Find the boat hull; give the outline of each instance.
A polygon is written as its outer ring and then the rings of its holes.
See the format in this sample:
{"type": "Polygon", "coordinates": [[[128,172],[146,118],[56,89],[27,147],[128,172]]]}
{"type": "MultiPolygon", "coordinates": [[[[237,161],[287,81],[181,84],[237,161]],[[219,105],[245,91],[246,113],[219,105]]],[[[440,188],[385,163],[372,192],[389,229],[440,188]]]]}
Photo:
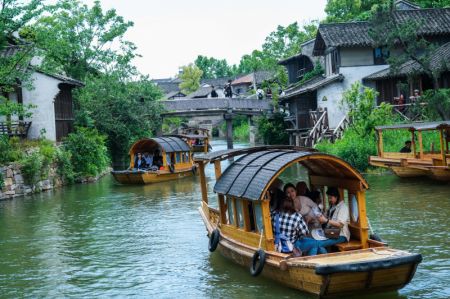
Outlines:
{"type": "Polygon", "coordinates": [[[113,176],[119,183],[124,184],[149,184],[161,182],[178,179],[186,177],[193,176],[193,173],[191,169],[183,171],[177,171],[173,173],[169,172],[155,172],[133,171],[113,171],[111,172],[113,176]]]}
{"type": "Polygon", "coordinates": [[[417,177],[426,176],[428,175],[428,171],[427,170],[411,168],[410,167],[394,166],[390,166],[389,168],[398,176],[404,178],[417,177]]]}
{"type": "MultiPolygon", "coordinates": [[[[311,257],[289,258],[285,255],[276,252],[266,251],[266,261],[263,269],[262,275],[279,283],[304,292],[315,294],[321,297],[330,297],[338,295],[352,294],[360,292],[369,293],[383,292],[397,290],[409,283],[412,278],[421,259],[421,254],[411,254],[398,250],[382,247],[343,252],[333,253],[311,257]]],[[[225,257],[237,264],[249,268],[252,262],[252,258],[256,249],[240,243],[221,233],[221,237],[217,249],[225,257]]],[[[214,225],[217,215],[207,215],[201,207],[200,211],[209,235],[216,226],[214,225]]]]}

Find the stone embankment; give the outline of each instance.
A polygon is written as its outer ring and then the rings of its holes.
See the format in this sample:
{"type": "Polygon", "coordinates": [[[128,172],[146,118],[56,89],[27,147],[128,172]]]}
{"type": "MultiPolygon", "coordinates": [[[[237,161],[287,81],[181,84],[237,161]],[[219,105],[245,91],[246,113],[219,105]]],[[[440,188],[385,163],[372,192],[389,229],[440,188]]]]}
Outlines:
{"type": "MultiPolygon", "coordinates": [[[[51,165],[47,178],[38,181],[34,184],[27,183],[22,174],[20,166],[14,163],[6,166],[0,166],[0,200],[8,199],[54,189],[62,186],[65,184],[63,179],[58,174],[56,165],[51,165]]],[[[85,177],[76,179],[76,183],[89,183],[94,182],[110,171],[108,168],[104,173],[96,177],[85,177]]]]}

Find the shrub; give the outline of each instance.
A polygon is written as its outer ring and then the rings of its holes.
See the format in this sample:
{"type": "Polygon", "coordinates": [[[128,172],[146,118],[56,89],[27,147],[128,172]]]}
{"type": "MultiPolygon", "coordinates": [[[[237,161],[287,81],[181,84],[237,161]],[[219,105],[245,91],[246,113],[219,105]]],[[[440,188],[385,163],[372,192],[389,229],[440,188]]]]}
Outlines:
{"type": "Polygon", "coordinates": [[[71,160],[71,153],[61,148],[60,147],[57,151],[56,149],[55,157],[55,161],[57,165],[57,173],[64,181],[64,183],[72,184],[74,181],[75,175],[73,166],[71,160]]]}
{"type": "Polygon", "coordinates": [[[20,161],[22,174],[25,180],[28,184],[34,184],[39,181],[42,175],[41,176],[41,171],[43,167],[43,159],[40,153],[38,152],[34,152],[31,154],[26,156],[20,161]]]}
{"type": "Polygon", "coordinates": [[[107,138],[103,135],[99,134],[97,130],[93,129],[78,127],[74,133],[69,134],[65,141],[65,150],[69,152],[71,156],[72,165],[74,166],[74,171],[77,176],[96,176],[106,169],[109,163],[109,159],[105,143],[107,138]]]}
{"type": "Polygon", "coordinates": [[[333,144],[327,141],[322,142],[316,145],[316,149],[321,151],[327,153],[337,156],[343,159],[360,171],[366,171],[369,167],[368,158],[372,155],[376,155],[376,144],[374,134],[369,137],[364,139],[360,138],[359,133],[352,129],[348,129],[342,139],[338,140],[333,144]]]}
{"type": "Polygon", "coordinates": [[[3,174],[0,170],[0,189],[1,191],[4,185],[4,181],[3,174]]]}
{"type": "Polygon", "coordinates": [[[289,136],[286,130],[287,128],[286,124],[284,121],[284,114],[280,112],[275,112],[271,118],[266,115],[259,117],[256,120],[258,131],[259,136],[263,139],[264,143],[272,145],[287,144],[289,143],[289,136]]]}

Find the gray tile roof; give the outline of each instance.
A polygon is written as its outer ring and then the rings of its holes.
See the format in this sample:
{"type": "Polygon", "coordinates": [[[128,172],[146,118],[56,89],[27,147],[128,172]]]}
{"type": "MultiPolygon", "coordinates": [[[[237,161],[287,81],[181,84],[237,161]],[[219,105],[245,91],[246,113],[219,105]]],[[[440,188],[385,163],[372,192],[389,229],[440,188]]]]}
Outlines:
{"type": "MultiPolygon", "coordinates": [[[[372,74],[364,78],[366,80],[378,80],[385,79],[389,78],[402,77],[415,73],[423,73],[422,68],[418,62],[411,60],[401,65],[395,73],[391,72],[390,68],[385,69],[372,74]]],[[[450,42],[449,42],[437,48],[430,58],[430,68],[434,71],[450,71],[450,42]]]]}
{"type": "Polygon", "coordinates": [[[199,89],[192,93],[188,95],[187,94],[187,98],[205,98],[211,93],[212,89],[213,88],[209,86],[207,87],[200,87],[199,89]]]}
{"type": "Polygon", "coordinates": [[[279,98],[281,101],[309,92],[316,90],[321,87],[325,86],[332,83],[336,81],[341,81],[345,78],[342,74],[335,74],[327,77],[317,76],[300,85],[295,86],[285,90],[285,95],[279,98]]]}
{"type": "MultiPolygon", "coordinates": [[[[326,48],[333,47],[344,47],[367,46],[372,46],[373,41],[369,34],[369,30],[371,26],[370,22],[348,22],[344,23],[340,23],[320,24],[317,35],[316,41],[314,47],[314,55],[323,55],[326,48]]],[[[394,20],[398,24],[403,24],[410,21],[417,21],[421,24],[417,33],[420,35],[430,36],[439,35],[450,35],[450,8],[440,8],[438,9],[420,9],[398,10],[393,11],[392,15],[394,20]]]]}

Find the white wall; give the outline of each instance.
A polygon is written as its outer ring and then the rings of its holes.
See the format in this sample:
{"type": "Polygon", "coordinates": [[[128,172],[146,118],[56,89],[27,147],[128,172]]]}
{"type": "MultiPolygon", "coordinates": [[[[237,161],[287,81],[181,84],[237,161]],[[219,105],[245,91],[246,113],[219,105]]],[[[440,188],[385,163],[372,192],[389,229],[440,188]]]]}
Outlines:
{"type": "Polygon", "coordinates": [[[31,118],[26,120],[33,121],[30,130],[28,134],[28,138],[33,139],[39,138],[41,129],[46,129],[45,137],[50,140],[56,141],[55,115],[54,108],[54,100],[59,91],[58,84],[61,82],[58,80],[40,73],[34,72],[31,79],[33,83],[33,89],[23,89],[23,101],[24,105],[32,104],[38,107],[32,110],[33,114],[31,118]]]}
{"type": "Polygon", "coordinates": [[[373,52],[373,48],[363,47],[357,47],[353,48],[344,48],[340,49],[341,67],[352,66],[366,66],[374,64],[373,52]]]}
{"type": "Polygon", "coordinates": [[[344,80],[341,82],[335,82],[319,89],[317,93],[317,106],[323,108],[327,108],[328,112],[329,124],[331,128],[335,128],[343,118],[347,112],[341,107],[340,103],[344,91],[350,88],[353,83],[357,81],[361,81],[366,76],[384,69],[388,67],[387,65],[374,65],[372,66],[348,67],[340,67],[340,73],[344,76],[344,80]],[[328,100],[323,101],[324,95],[328,100]]]}

